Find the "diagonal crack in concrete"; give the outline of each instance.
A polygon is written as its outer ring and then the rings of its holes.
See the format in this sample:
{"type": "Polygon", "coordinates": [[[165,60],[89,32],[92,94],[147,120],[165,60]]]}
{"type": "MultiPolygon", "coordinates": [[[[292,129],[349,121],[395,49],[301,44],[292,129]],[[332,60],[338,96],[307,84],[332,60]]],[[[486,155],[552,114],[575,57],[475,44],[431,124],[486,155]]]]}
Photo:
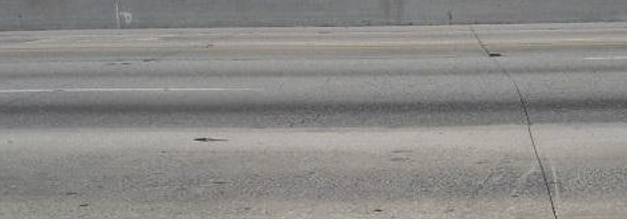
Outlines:
{"type": "MultiPolygon", "coordinates": [[[[532,130],[532,123],[529,114],[528,106],[528,102],[522,93],[517,82],[505,68],[501,64],[497,59],[492,59],[495,63],[499,71],[502,72],[513,85],[516,92],[520,101],[520,104],[526,120],[526,124],[527,130],[535,156],[539,165],[549,200],[554,219],[558,219],[555,202],[550,188],[550,182],[549,184],[547,173],[541,159],[537,145],[532,130]]],[[[472,33],[476,39],[479,45],[488,57],[499,57],[502,55],[499,53],[490,51],[487,46],[479,36],[471,24],[469,27],[472,33]]]]}

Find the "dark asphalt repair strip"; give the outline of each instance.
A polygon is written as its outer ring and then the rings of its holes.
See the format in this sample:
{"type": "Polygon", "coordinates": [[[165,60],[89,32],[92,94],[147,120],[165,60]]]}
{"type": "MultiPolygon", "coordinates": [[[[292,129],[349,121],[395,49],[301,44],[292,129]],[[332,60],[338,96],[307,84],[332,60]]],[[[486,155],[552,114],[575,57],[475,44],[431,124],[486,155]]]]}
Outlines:
{"type": "MultiPolygon", "coordinates": [[[[532,123],[529,115],[528,106],[528,102],[522,94],[518,85],[516,81],[505,68],[503,68],[500,62],[496,59],[492,59],[497,66],[498,70],[502,72],[508,79],[513,85],[518,95],[523,112],[526,119],[527,131],[529,135],[536,159],[537,159],[542,175],[548,196],[550,203],[554,219],[559,219],[556,211],[555,203],[550,187],[546,171],[540,157],[536,142],[534,136],[532,132],[532,123]]],[[[499,57],[503,55],[500,53],[490,51],[485,44],[478,35],[472,25],[469,25],[470,29],[477,41],[479,45],[488,57],[499,57]]]]}

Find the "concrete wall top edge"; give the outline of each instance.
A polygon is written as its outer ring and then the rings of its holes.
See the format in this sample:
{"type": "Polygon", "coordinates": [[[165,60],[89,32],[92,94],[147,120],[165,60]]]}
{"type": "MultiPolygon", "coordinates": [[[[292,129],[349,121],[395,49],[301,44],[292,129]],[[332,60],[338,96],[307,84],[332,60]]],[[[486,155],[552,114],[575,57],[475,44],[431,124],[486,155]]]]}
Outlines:
{"type": "Polygon", "coordinates": [[[627,21],[627,3],[623,0],[570,0],[566,3],[562,0],[472,0],[467,1],[449,0],[260,0],[154,0],[150,1],[132,0],[0,0],[0,30],[92,29],[129,28],[183,28],[287,26],[348,26],[415,25],[476,24],[567,22],[627,21]]]}

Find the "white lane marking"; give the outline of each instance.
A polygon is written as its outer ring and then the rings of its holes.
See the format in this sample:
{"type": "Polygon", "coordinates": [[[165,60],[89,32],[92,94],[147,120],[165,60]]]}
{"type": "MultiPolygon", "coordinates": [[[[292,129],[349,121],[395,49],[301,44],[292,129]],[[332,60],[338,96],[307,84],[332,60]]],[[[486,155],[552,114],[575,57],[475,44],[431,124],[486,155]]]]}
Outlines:
{"type": "Polygon", "coordinates": [[[608,56],[606,57],[587,57],[583,59],[585,60],[626,60],[627,58],[627,56],[608,56]]]}
{"type": "Polygon", "coordinates": [[[0,90],[0,94],[30,93],[47,93],[64,92],[68,93],[91,92],[209,92],[216,91],[214,92],[241,91],[259,91],[262,89],[246,88],[70,88],[66,89],[16,89],[0,90]]]}

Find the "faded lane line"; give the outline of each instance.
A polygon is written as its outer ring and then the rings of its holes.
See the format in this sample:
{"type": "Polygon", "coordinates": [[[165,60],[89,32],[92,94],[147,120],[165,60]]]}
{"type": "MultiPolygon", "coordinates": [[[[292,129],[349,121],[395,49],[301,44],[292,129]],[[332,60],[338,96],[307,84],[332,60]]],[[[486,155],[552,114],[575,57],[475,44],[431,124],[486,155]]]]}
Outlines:
{"type": "Polygon", "coordinates": [[[582,59],[584,60],[627,60],[627,56],[609,56],[605,57],[588,57],[582,59]]]}
{"type": "Polygon", "coordinates": [[[77,93],[82,92],[95,92],[93,93],[102,92],[217,92],[240,91],[260,91],[263,89],[249,88],[71,88],[69,89],[16,89],[0,90],[0,94],[32,93],[44,93],[67,92],[77,93]]]}

